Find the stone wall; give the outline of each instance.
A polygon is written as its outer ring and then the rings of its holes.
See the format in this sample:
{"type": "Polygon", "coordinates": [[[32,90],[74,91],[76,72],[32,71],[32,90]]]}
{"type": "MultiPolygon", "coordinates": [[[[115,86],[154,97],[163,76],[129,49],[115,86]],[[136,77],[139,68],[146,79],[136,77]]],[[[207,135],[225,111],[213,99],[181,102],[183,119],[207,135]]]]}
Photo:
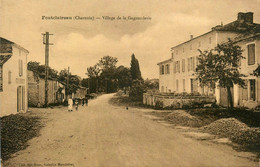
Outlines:
{"type": "Polygon", "coordinates": [[[154,94],[144,93],[143,96],[143,104],[160,108],[183,108],[202,107],[205,105],[215,103],[216,101],[214,96],[179,96],[163,94],[154,94]]]}

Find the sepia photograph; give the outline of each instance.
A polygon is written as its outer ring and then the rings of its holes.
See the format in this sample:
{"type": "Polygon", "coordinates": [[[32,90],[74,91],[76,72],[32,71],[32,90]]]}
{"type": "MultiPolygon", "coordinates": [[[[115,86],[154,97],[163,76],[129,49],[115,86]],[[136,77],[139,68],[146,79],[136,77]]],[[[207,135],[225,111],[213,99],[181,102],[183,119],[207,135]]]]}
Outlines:
{"type": "Polygon", "coordinates": [[[0,127],[1,167],[260,167],[260,0],[97,0],[0,0],[0,127]]]}

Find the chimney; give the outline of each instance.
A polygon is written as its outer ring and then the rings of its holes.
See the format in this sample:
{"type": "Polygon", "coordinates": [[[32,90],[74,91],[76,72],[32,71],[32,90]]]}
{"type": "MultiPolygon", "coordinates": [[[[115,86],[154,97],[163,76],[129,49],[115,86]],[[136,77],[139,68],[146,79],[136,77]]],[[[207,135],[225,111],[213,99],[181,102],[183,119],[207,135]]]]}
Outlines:
{"type": "Polygon", "coordinates": [[[250,23],[253,24],[253,12],[248,12],[246,13],[245,14],[245,21],[246,23],[250,23]]]}
{"type": "Polygon", "coordinates": [[[252,24],[253,22],[253,12],[246,12],[248,13],[239,12],[237,17],[237,21],[239,21],[239,23],[248,23],[252,24]]]}
{"type": "Polygon", "coordinates": [[[193,39],[193,35],[190,35],[190,39],[193,39]]]}
{"type": "Polygon", "coordinates": [[[237,17],[237,21],[240,21],[238,22],[243,23],[245,19],[245,13],[241,12],[239,12],[237,17]]]}

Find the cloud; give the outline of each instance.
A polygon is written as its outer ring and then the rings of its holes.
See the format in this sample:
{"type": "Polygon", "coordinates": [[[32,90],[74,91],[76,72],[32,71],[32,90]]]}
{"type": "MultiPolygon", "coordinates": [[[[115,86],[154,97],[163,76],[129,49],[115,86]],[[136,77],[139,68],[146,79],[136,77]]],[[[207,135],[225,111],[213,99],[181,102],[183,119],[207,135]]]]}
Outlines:
{"type": "Polygon", "coordinates": [[[199,18],[195,16],[186,15],[178,13],[172,13],[162,17],[154,24],[146,29],[145,31],[136,33],[132,35],[126,34],[117,39],[108,38],[103,34],[98,34],[92,37],[88,37],[78,32],[73,32],[59,39],[58,40],[55,48],[56,62],[62,62],[61,65],[71,66],[72,72],[74,68],[75,72],[84,77],[87,67],[94,65],[102,57],[106,55],[117,57],[119,61],[118,65],[122,65],[129,66],[131,54],[134,53],[139,60],[140,67],[144,77],[154,78],[158,76],[157,63],[160,61],[170,58],[170,48],[181,41],[184,35],[185,36],[189,37],[189,33],[197,33],[196,29],[202,26],[209,26],[212,22],[205,17],[199,18]]]}

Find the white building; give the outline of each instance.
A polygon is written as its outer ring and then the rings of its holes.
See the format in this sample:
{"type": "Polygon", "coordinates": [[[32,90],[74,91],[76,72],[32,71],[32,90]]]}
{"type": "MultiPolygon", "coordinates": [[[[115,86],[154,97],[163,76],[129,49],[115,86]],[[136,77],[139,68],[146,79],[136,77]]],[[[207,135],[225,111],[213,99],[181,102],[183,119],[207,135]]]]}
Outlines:
{"type": "Polygon", "coordinates": [[[241,65],[241,72],[247,74],[246,83],[248,83],[247,92],[247,99],[245,94],[243,99],[241,93],[242,89],[235,85],[233,90],[234,100],[234,106],[241,106],[254,107],[258,105],[260,100],[259,89],[260,85],[259,78],[254,77],[252,73],[260,63],[259,53],[260,51],[259,46],[260,44],[259,39],[260,25],[253,23],[253,12],[243,13],[240,12],[236,21],[230,23],[226,25],[220,25],[213,27],[211,31],[194,38],[191,36],[190,40],[187,41],[171,48],[171,53],[172,55],[170,59],[158,63],[160,73],[159,78],[159,86],[160,92],[166,92],[164,93],[175,92],[179,93],[183,92],[192,93],[198,92],[202,94],[214,94],[218,103],[225,106],[227,102],[225,89],[220,89],[212,90],[205,87],[203,88],[199,86],[198,80],[195,80],[194,72],[198,63],[199,49],[203,51],[212,49],[223,42],[227,42],[228,38],[230,38],[237,41],[237,45],[241,46],[244,51],[243,55],[246,59],[242,60],[241,65]]]}
{"type": "Polygon", "coordinates": [[[26,112],[28,108],[28,91],[27,70],[27,59],[28,51],[22,47],[6,39],[0,37],[0,117],[21,112],[26,112]]]}

